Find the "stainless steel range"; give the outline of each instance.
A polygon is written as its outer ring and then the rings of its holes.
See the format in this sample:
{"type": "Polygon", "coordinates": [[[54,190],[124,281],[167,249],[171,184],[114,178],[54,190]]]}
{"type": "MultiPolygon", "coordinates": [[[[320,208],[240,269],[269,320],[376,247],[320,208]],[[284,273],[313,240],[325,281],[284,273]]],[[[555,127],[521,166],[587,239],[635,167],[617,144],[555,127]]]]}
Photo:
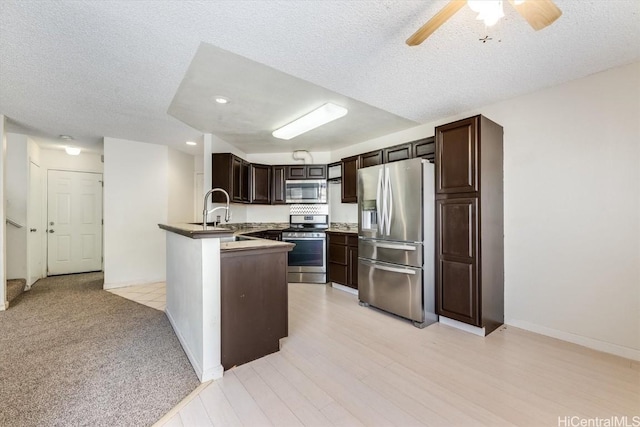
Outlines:
{"type": "Polygon", "coordinates": [[[326,235],[325,231],[328,227],[328,214],[308,213],[292,213],[296,211],[292,207],[290,218],[290,228],[283,230],[282,240],[296,245],[288,254],[288,282],[319,283],[326,283],[327,270],[326,255],[326,235]]]}

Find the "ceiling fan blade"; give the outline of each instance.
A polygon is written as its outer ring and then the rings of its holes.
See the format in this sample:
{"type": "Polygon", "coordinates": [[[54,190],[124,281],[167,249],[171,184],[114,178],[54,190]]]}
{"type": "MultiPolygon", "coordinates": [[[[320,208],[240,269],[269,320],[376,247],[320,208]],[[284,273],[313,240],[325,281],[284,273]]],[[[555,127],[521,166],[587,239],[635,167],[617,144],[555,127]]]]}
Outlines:
{"type": "Polygon", "coordinates": [[[420,28],[410,37],[405,42],[410,46],[419,45],[467,3],[465,0],[452,0],[432,18],[420,28]]]}
{"type": "Polygon", "coordinates": [[[508,0],[523,18],[525,18],[532,28],[537,31],[542,29],[551,24],[562,15],[562,11],[556,6],[552,0],[529,0],[517,5],[514,2],[514,0],[508,0]]]}

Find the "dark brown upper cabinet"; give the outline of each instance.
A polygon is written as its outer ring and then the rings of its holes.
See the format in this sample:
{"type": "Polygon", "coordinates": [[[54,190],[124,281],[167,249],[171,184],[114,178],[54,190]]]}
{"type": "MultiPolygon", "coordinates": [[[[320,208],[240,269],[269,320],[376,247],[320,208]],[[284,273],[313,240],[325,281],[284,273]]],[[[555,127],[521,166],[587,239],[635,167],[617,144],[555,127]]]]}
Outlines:
{"type": "MultiPolygon", "coordinates": [[[[227,191],[230,197],[230,201],[235,202],[244,203],[249,202],[249,163],[242,159],[230,153],[212,153],[212,188],[221,188],[227,191]]],[[[226,199],[224,195],[219,192],[212,193],[212,201],[218,203],[225,203],[226,199]]]]}
{"type": "Polygon", "coordinates": [[[357,171],[359,167],[360,157],[361,156],[357,155],[343,159],[341,160],[341,199],[342,203],[357,203],[357,171]]]}
{"type": "Polygon", "coordinates": [[[410,159],[414,157],[413,154],[413,147],[412,143],[401,144],[383,149],[384,163],[388,163],[397,161],[410,159]]]}
{"type": "Polygon", "coordinates": [[[285,182],[286,178],[286,166],[282,165],[272,166],[272,191],[271,204],[286,204],[285,182]]]}
{"type": "Polygon", "coordinates": [[[359,168],[363,168],[383,164],[384,159],[383,156],[383,150],[377,150],[366,153],[360,155],[360,159],[359,168]]]}
{"type": "Polygon", "coordinates": [[[250,195],[249,202],[257,204],[271,204],[271,186],[272,178],[271,180],[272,167],[268,165],[256,164],[250,164],[250,195]]]}
{"type": "Polygon", "coordinates": [[[413,148],[414,157],[418,157],[426,159],[431,162],[435,162],[435,137],[426,138],[412,142],[413,148]]]}
{"type": "Polygon", "coordinates": [[[326,179],[327,177],[327,165],[307,165],[307,178],[310,179],[326,179]]]}
{"type": "Polygon", "coordinates": [[[484,329],[485,334],[490,333],[504,322],[504,238],[503,215],[503,128],[485,117],[475,116],[436,128],[435,143],[436,167],[436,313],[484,329]]]}
{"type": "Polygon", "coordinates": [[[286,168],[286,179],[290,180],[301,179],[305,179],[307,174],[307,170],[306,165],[287,165],[286,168]]]}
{"type": "Polygon", "coordinates": [[[303,179],[326,179],[327,175],[327,165],[314,164],[310,165],[286,165],[286,179],[290,180],[303,179]]]}
{"type": "Polygon", "coordinates": [[[478,146],[477,133],[479,120],[476,116],[436,128],[436,194],[477,192],[479,189],[477,175],[478,166],[477,161],[478,146]]]}

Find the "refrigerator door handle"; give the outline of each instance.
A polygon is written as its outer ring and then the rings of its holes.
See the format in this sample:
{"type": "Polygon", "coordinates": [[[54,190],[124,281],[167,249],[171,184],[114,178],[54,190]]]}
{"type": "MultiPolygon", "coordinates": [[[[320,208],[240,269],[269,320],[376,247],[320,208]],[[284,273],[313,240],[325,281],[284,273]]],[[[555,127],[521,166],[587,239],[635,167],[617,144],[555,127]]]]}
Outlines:
{"type": "Polygon", "coordinates": [[[376,198],[376,210],[378,226],[378,231],[383,234],[384,220],[384,211],[382,208],[383,179],[383,168],[380,168],[378,175],[377,189],[376,198]]]}
{"type": "Polygon", "coordinates": [[[372,268],[396,273],[414,275],[416,274],[416,271],[411,269],[395,267],[380,264],[360,258],[360,262],[367,264],[369,264],[372,268]]]}
{"type": "Polygon", "coordinates": [[[411,251],[415,251],[417,250],[416,246],[398,244],[376,243],[373,246],[381,248],[398,250],[411,251]]]}
{"type": "Polygon", "coordinates": [[[393,191],[391,185],[391,180],[390,175],[388,172],[388,168],[385,167],[385,191],[387,194],[387,212],[386,231],[386,235],[390,234],[393,206],[393,191]]]}

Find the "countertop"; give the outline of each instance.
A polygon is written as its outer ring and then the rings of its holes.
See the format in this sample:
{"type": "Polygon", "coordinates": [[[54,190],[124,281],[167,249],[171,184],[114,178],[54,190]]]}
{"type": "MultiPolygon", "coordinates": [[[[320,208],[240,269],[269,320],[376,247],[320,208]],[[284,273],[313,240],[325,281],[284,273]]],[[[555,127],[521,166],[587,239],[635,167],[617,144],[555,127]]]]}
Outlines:
{"type": "Polygon", "coordinates": [[[350,234],[357,235],[358,233],[358,229],[356,228],[344,229],[346,228],[335,228],[331,227],[326,230],[327,232],[338,233],[350,234]]]}
{"type": "Polygon", "coordinates": [[[221,238],[222,240],[220,247],[221,251],[243,251],[263,249],[278,248],[289,251],[296,245],[292,243],[283,242],[242,235],[245,233],[277,228],[252,228],[240,229],[235,231],[225,227],[203,226],[201,224],[179,223],[172,224],[158,224],[159,228],[194,239],[211,238],[221,238]],[[225,241],[226,238],[232,239],[235,236],[242,236],[246,240],[236,241],[225,241]]]}
{"type": "Polygon", "coordinates": [[[178,234],[195,239],[208,238],[232,237],[234,232],[228,228],[209,226],[202,226],[202,224],[178,223],[173,223],[171,224],[158,224],[159,228],[178,234]]]}

